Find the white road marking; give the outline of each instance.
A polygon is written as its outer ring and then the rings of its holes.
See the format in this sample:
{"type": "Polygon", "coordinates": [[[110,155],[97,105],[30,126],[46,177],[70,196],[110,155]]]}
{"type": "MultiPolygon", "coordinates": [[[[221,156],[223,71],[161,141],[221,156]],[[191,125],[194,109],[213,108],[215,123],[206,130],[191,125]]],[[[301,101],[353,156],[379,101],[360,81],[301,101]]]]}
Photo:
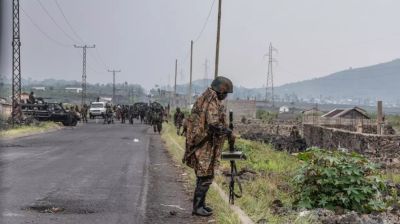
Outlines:
{"type": "Polygon", "coordinates": [[[185,211],[185,209],[184,209],[178,205],[171,205],[159,204],[166,207],[171,207],[179,209],[183,211],[185,211]]]}
{"type": "Polygon", "coordinates": [[[10,212],[5,212],[1,215],[4,217],[24,217],[24,215],[16,213],[10,212]]]}

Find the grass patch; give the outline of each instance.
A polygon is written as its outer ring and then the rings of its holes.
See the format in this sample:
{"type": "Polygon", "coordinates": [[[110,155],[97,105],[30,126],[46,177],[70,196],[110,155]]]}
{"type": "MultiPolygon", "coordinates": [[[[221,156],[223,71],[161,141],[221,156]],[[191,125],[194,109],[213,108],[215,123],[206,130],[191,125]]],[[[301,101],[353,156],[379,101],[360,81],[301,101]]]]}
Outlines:
{"type": "MultiPolygon", "coordinates": [[[[296,170],[300,167],[300,163],[296,158],[285,152],[274,151],[271,145],[241,139],[237,139],[236,144],[237,149],[242,151],[247,155],[247,160],[237,162],[238,171],[242,169],[254,171],[258,174],[253,180],[247,181],[242,181],[243,193],[243,197],[236,200],[237,205],[241,207],[250,217],[255,222],[262,219],[268,220],[268,223],[309,223],[308,221],[300,220],[296,220],[297,214],[290,213],[294,199],[291,195],[292,190],[290,182],[296,170]],[[283,205],[280,209],[282,213],[275,211],[272,205],[275,200],[281,201],[283,205]]],[[[220,177],[217,180],[219,184],[224,185],[223,189],[227,191],[228,178],[220,177]]],[[[222,161],[221,165],[221,169],[225,170],[229,169],[229,161],[222,161]]]]}
{"type": "MultiPolygon", "coordinates": [[[[187,175],[185,187],[189,192],[194,192],[195,175],[192,169],[186,166],[182,165],[181,159],[182,159],[184,152],[181,148],[184,148],[184,138],[176,135],[176,129],[172,124],[168,123],[168,124],[164,123],[163,127],[162,138],[166,142],[167,149],[175,162],[177,164],[182,167],[182,168],[187,175]]],[[[216,223],[227,224],[239,224],[240,222],[238,216],[232,212],[228,205],[224,202],[217,192],[212,188],[210,188],[207,198],[208,203],[213,207],[214,211],[214,218],[216,221],[216,223]]]]}
{"type": "Polygon", "coordinates": [[[400,184],[400,174],[398,170],[395,170],[387,169],[383,171],[382,178],[385,180],[387,180],[395,184],[400,184]]]}
{"type": "Polygon", "coordinates": [[[387,121],[396,131],[396,133],[400,133],[400,115],[387,115],[386,117],[387,121]]]}
{"type": "Polygon", "coordinates": [[[41,122],[36,125],[28,125],[30,126],[23,125],[17,126],[13,128],[6,130],[4,130],[0,131],[0,137],[5,138],[16,137],[23,136],[29,134],[37,133],[45,131],[51,129],[59,128],[60,126],[59,124],[52,122],[41,122]]]}

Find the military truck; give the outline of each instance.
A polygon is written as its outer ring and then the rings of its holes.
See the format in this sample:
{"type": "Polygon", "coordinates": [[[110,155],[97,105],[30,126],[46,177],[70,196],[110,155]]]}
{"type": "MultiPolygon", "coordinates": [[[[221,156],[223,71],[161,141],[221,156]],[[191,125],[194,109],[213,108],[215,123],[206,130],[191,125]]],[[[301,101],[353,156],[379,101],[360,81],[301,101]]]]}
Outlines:
{"type": "Polygon", "coordinates": [[[76,126],[80,119],[79,115],[74,112],[65,110],[61,103],[50,103],[41,101],[36,104],[20,104],[22,113],[25,117],[30,117],[36,120],[41,121],[46,121],[61,122],[65,126],[76,126]]]}

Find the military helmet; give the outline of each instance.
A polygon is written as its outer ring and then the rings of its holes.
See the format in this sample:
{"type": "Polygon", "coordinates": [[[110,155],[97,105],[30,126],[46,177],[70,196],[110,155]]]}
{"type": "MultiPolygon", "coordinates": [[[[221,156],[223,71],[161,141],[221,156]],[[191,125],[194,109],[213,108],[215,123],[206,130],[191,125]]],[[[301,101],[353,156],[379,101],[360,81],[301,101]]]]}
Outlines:
{"type": "Polygon", "coordinates": [[[233,85],[231,80],[225,77],[221,76],[217,76],[213,81],[211,84],[211,88],[215,91],[219,93],[233,93],[233,85]]]}

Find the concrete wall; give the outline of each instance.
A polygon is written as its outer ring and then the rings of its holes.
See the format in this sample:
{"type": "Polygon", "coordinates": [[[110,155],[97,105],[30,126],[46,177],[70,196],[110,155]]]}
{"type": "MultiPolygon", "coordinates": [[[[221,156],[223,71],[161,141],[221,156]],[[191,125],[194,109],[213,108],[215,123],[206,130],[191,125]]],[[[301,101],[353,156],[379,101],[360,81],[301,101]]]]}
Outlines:
{"type": "Polygon", "coordinates": [[[303,124],[303,136],[308,146],[316,146],[327,149],[334,149],[343,148],[360,153],[375,161],[382,162],[386,164],[400,166],[400,135],[382,135],[359,133],[339,129],[307,124],[303,124]]]}
{"type": "Polygon", "coordinates": [[[256,101],[252,100],[228,100],[226,103],[227,111],[228,111],[232,110],[234,115],[234,120],[238,121],[242,119],[243,116],[247,119],[252,119],[256,118],[256,101]]]}
{"type": "Polygon", "coordinates": [[[0,103],[0,116],[3,118],[9,118],[7,117],[11,116],[12,108],[11,104],[4,103],[0,103]]]}

